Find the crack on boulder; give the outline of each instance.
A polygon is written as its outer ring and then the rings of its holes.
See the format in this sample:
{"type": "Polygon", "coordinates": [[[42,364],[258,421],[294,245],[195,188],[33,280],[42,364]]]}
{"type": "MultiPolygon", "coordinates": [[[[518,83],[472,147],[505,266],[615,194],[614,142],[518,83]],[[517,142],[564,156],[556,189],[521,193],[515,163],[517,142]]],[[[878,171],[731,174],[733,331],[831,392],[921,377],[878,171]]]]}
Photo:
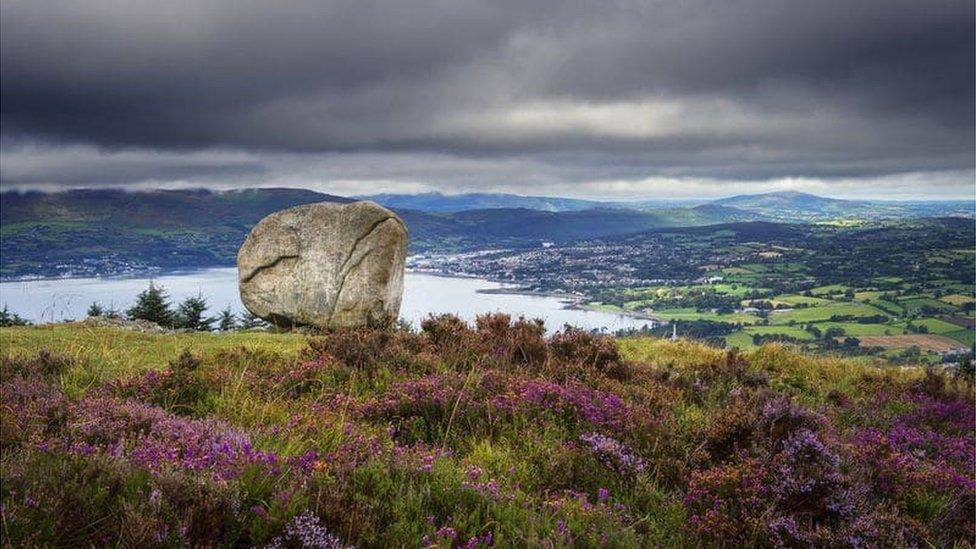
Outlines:
{"type": "Polygon", "coordinates": [[[332,322],[342,294],[346,280],[350,272],[361,264],[367,255],[362,254],[354,264],[350,265],[349,263],[355,255],[362,241],[364,240],[377,230],[379,226],[388,221],[393,220],[399,222],[397,218],[391,216],[382,219],[374,223],[364,234],[357,238],[351,247],[349,255],[346,257],[339,272],[340,279],[333,303],[329,315],[329,322],[332,322]]]}
{"type": "Polygon", "coordinates": [[[300,255],[296,254],[279,255],[276,259],[270,263],[256,267],[247,275],[241,279],[241,283],[246,283],[253,279],[258,273],[274,267],[286,259],[296,259],[300,258],[300,255]]]}

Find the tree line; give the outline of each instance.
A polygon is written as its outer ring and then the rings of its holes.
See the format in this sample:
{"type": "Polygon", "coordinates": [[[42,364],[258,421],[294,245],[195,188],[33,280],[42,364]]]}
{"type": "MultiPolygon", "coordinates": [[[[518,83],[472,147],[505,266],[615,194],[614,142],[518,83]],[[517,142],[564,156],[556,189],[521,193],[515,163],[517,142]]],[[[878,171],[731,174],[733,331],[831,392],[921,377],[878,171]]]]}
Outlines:
{"type": "MultiPolygon", "coordinates": [[[[148,288],[137,295],[135,304],[124,312],[125,319],[134,320],[145,320],[168,328],[195,331],[230,331],[266,327],[268,323],[249,312],[239,315],[234,314],[229,305],[213,317],[206,314],[209,308],[206,298],[201,294],[189,297],[174,306],[164,288],[151,281],[148,288]]],[[[123,314],[116,310],[103,307],[99,302],[93,302],[88,309],[87,316],[94,317],[122,318],[123,314]]]]}

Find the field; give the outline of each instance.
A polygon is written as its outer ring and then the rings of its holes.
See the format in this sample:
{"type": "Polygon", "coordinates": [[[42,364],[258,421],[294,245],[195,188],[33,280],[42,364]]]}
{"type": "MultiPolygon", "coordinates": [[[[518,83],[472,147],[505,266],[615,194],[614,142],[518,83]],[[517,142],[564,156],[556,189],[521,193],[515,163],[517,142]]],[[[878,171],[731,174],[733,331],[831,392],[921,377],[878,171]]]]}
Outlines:
{"type": "MultiPolygon", "coordinates": [[[[664,322],[679,322],[678,332],[740,349],[751,349],[765,341],[789,342],[809,351],[822,350],[854,356],[873,354],[899,364],[913,360],[936,363],[961,359],[957,354],[946,359],[942,354],[974,347],[974,331],[965,327],[972,301],[966,294],[972,286],[944,278],[907,283],[902,277],[878,277],[866,279],[866,285],[836,283],[814,286],[801,292],[776,292],[777,286],[796,283],[811,284],[802,262],[764,263],[748,263],[719,270],[710,265],[710,273],[721,272],[726,279],[708,284],[681,284],[615,289],[599,294],[610,302],[594,301],[588,305],[595,309],[618,312],[622,310],[641,311],[664,322]],[[911,347],[917,347],[924,353],[920,355],[911,347]]],[[[751,248],[745,246],[736,249],[738,254],[751,248]]],[[[945,261],[934,262],[945,267],[945,261]]]]}
{"type": "Polygon", "coordinates": [[[844,331],[844,335],[858,337],[870,335],[899,335],[905,333],[904,327],[888,324],[865,324],[854,322],[827,322],[815,324],[816,326],[824,330],[832,328],[838,328],[844,331]]]}
{"type": "Polygon", "coordinates": [[[941,297],[940,299],[945,302],[957,306],[961,306],[967,303],[971,303],[975,301],[973,296],[958,294],[952,294],[941,297]]]}
{"type": "MultiPolygon", "coordinates": [[[[942,334],[959,330],[960,326],[937,318],[921,318],[912,320],[911,323],[915,326],[924,326],[929,333],[942,334]]],[[[904,327],[908,326],[908,322],[900,322],[895,325],[904,327]]]]}
{"type": "MultiPolygon", "coordinates": [[[[543,339],[541,327],[495,314],[470,327],[450,316],[425,323],[421,332],[361,330],[317,334],[142,334],[70,325],[0,329],[0,406],[0,496],[3,546],[242,546],[475,547],[508,546],[659,547],[808,545],[961,546],[972,537],[975,496],[970,480],[976,418],[970,378],[951,378],[914,367],[891,369],[876,360],[806,356],[772,344],[741,354],[684,341],[637,338],[616,340],[568,330],[543,339]]],[[[749,327],[798,335],[794,327],[749,327]]]]}
{"type": "Polygon", "coordinates": [[[804,323],[825,321],[837,316],[866,317],[885,314],[873,306],[852,302],[847,303],[839,302],[829,305],[806,307],[771,315],[770,322],[774,324],[786,324],[790,322],[804,323]]]}
{"type": "Polygon", "coordinates": [[[903,316],[905,313],[905,307],[897,303],[882,299],[876,299],[869,302],[869,303],[874,306],[893,316],[903,316]]]}
{"type": "Polygon", "coordinates": [[[860,345],[866,347],[880,347],[888,349],[918,347],[920,350],[942,352],[954,350],[967,350],[967,347],[954,340],[944,336],[931,334],[909,334],[905,335],[879,336],[860,336],[860,345]]]}
{"type": "Polygon", "coordinates": [[[976,345],[976,334],[973,330],[963,329],[944,333],[945,336],[953,339],[965,345],[971,349],[976,345]]]}
{"type": "Polygon", "coordinates": [[[945,302],[928,297],[918,297],[920,298],[908,299],[899,302],[909,314],[917,314],[927,308],[942,313],[953,312],[957,308],[945,302]]]}
{"type": "Polygon", "coordinates": [[[793,295],[784,294],[775,297],[774,300],[780,302],[792,305],[822,305],[831,303],[832,302],[828,299],[810,296],[806,296],[793,294],[793,295]]]}
{"type": "Polygon", "coordinates": [[[770,290],[766,288],[756,288],[742,284],[729,284],[717,283],[707,286],[699,287],[699,289],[710,289],[720,294],[729,295],[737,297],[743,297],[749,292],[766,293],[770,290]]]}
{"type": "MultiPolygon", "coordinates": [[[[808,350],[825,350],[855,356],[872,353],[897,363],[920,359],[934,364],[944,361],[943,353],[973,347],[974,332],[964,324],[970,322],[973,301],[968,295],[971,285],[941,276],[909,283],[903,277],[876,277],[863,279],[864,285],[839,283],[815,285],[802,261],[777,262],[778,257],[764,257],[764,263],[747,263],[719,270],[710,264],[708,272],[724,274],[724,279],[707,284],[679,284],[608,290],[599,294],[609,302],[595,301],[589,305],[602,310],[639,310],[665,322],[679,322],[678,331],[741,349],[750,349],[765,341],[776,340],[792,343],[808,350]],[[810,287],[801,291],[783,292],[776,289],[800,284],[810,287]],[[924,351],[922,356],[915,356],[914,345],[924,351]],[[886,349],[879,353],[877,347],[886,349]]],[[[933,262],[940,269],[948,269],[954,256],[950,255],[933,262]]],[[[735,247],[735,253],[743,254],[757,247],[754,243],[735,247]]],[[[947,361],[959,360],[958,354],[947,361]]],[[[791,248],[779,248],[786,254],[791,248]]]]}
{"type": "Polygon", "coordinates": [[[657,310],[652,313],[654,317],[664,320],[673,320],[677,321],[690,320],[708,320],[722,322],[750,324],[757,323],[759,319],[753,315],[742,313],[729,313],[725,314],[699,311],[691,308],[684,308],[680,309],[673,309],[657,310]]]}
{"type": "Polygon", "coordinates": [[[804,341],[809,341],[814,339],[810,333],[799,327],[787,326],[755,326],[745,328],[725,337],[725,341],[729,346],[747,349],[755,347],[752,339],[754,335],[767,335],[774,334],[787,336],[804,341]]]}
{"type": "Polygon", "coordinates": [[[848,286],[841,284],[831,284],[813,288],[809,291],[816,296],[829,296],[842,294],[850,289],[848,286]]]}
{"type": "MultiPolygon", "coordinates": [[[[727,346],[748,349],[755,348],[758,336],[767,339],[781,337],[808,349],[826,346],[824,336],[832,341],[844,342],[845,338],[856,338],[858,347],[866,349],[880,347],[886,349],[879,356],[900,361],[903,357],[897,352],[917,347],[926,353],[919,360],[939,362],[943,353],[972,347],[975,338],[972,331],[951,320],[947,313],[958,313],[969,301],[958,296],[940,300],[933,299],[930,292],[860,289],[852,286],[836,284],[817,287],[805,293],[771,293],[769,288],[761,286],[763,279],[756,273],[774,273],[781,270],[774,265],[750,265],[745,266],[753,279],[746,283],[736,276],[737,282],[726,282],[709,285],[659,286],[627,290],[623,309],[642,310],[663,321],[691,322],[700,321],[736,324],[742,326],[731,333],[721,332],[715,337],[727,346]],[[691,307],[653,308],[657,306],[696,302],[711,303],[726,296],[739,310],[724,310],[691,307]],[[709,295],[719,296],[707,302],[709,295]],[[755,308],[765,306],[765,312],[755,308]]],[[[620,311],[619,306],[595,302],[590,304],[593,308],[620,311]]]]}

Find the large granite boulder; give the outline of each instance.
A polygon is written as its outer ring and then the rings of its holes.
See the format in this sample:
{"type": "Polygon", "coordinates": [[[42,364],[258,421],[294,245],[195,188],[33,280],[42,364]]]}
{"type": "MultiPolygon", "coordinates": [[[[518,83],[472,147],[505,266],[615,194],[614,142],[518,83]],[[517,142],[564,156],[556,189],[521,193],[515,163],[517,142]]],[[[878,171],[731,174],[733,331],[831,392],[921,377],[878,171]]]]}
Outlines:
{"type": "Polygon", "coordinates": [[[364,201],[346,204],[318,203],[299,206],[276,212],[262,219],[252,230],[239,250],[237,260],[240,296],[247,309],[256,315],[278,325],[290,326],[349,327],[391,322],[397,318],[402,296],[407,240],[406,226],[394,213],[374,203],[364,201]]]}

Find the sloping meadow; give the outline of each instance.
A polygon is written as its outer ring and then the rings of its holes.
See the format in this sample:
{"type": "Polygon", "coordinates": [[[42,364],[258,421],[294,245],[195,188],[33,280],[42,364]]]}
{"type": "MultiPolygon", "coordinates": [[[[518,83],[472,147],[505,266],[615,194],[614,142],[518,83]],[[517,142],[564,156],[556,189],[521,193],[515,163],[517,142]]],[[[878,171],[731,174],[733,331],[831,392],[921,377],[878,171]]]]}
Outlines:
{"type": "MultiPolygon", "coordinates": [[[[974,410],[972,380],[912,369],[885,369],[837,359],[804,357],[774,345],[743,355],[686,342],[608,338],[566,328],[546,338],[541,323],[488,314],[471,326],[451,315],[429,319],[416,331],[347,330],[312,336],[297,353],[220,335],[146,335],[140,345],[171,345],[174,337],[193,349],[158,365],[102,368],[98,344],[66,347],[61,339],[33,339],[2,357],[0,492],[3,545],[246,546],[307,547],[674,546],[949,546],[971,542],[974,525],[974,410]]],[[[68,327],[59,332],[4,331],[4,337],[66,332],[76,340],[101,336],[68,327]]]]}

